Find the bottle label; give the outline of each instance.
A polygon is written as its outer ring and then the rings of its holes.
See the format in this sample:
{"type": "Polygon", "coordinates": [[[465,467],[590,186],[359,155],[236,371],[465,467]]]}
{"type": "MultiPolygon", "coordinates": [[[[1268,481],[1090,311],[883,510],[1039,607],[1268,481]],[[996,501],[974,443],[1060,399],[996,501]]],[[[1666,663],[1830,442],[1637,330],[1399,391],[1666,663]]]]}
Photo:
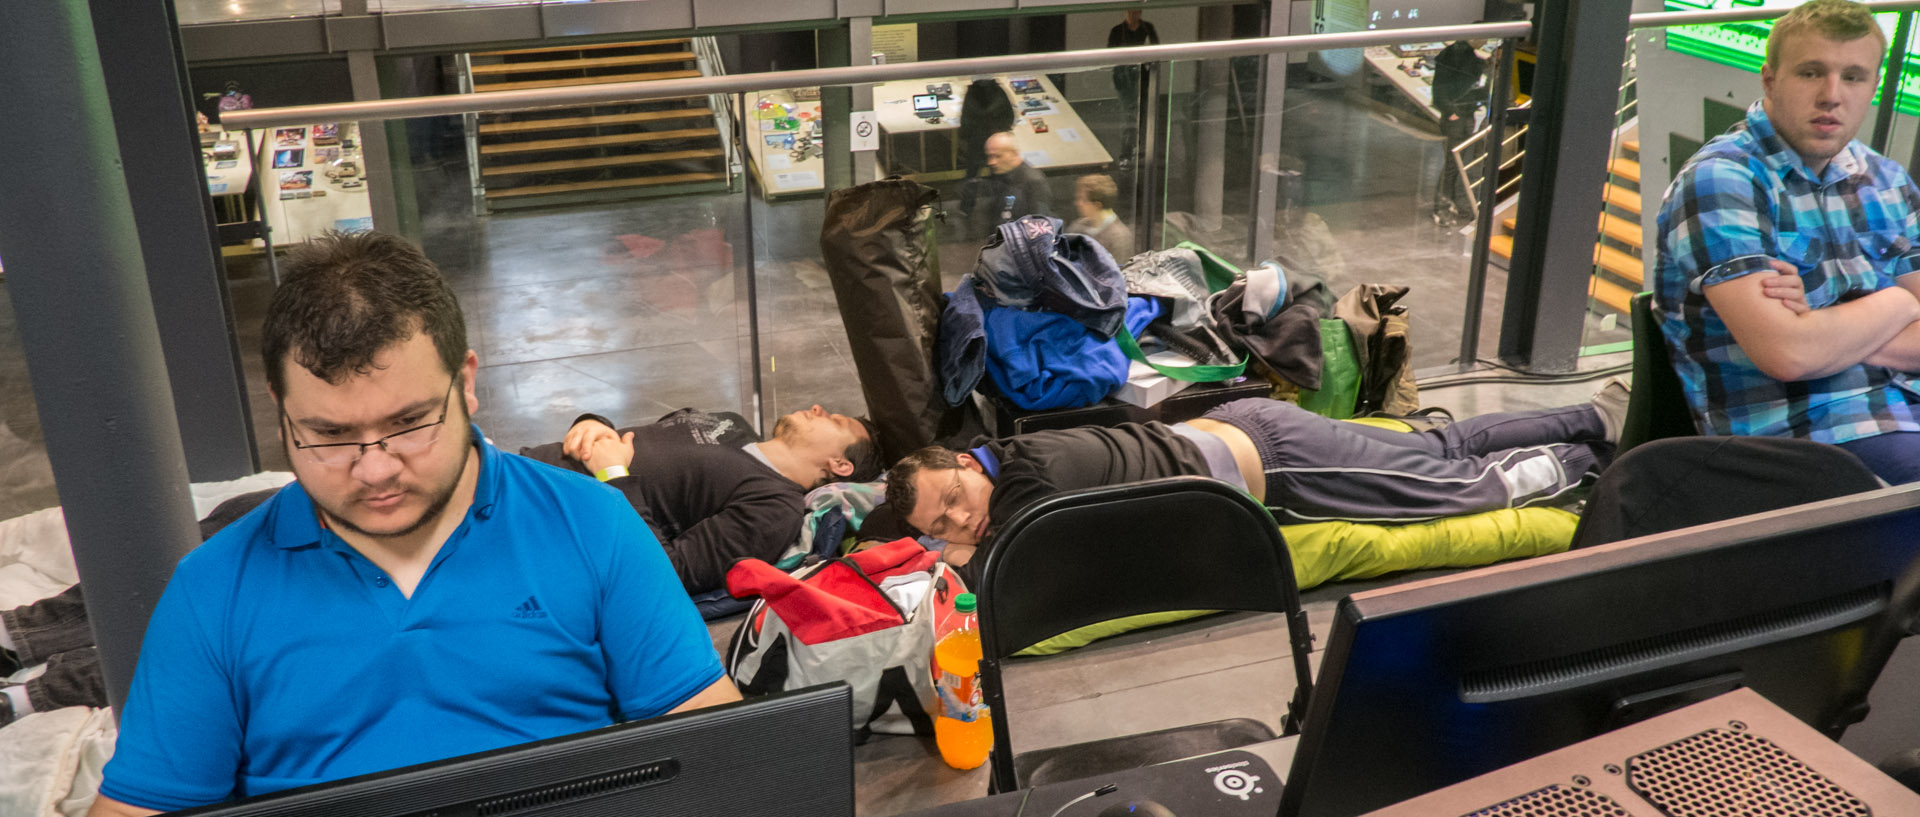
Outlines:
{"type": "Polygon", "coordinates": [[[972,722],[985,715],[988,709],[984,703],[977,675],[963,676],[941,670],[936,683],[945,717],[966,722],[972,722]]]}

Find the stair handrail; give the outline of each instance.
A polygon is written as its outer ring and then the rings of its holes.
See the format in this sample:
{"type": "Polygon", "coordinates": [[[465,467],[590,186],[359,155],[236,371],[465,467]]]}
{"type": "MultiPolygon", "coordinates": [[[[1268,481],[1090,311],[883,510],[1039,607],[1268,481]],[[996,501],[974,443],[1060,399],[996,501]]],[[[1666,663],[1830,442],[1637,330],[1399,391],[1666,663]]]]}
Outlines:
{"type": "MultiPolygon", "coordinates": [[[[708,104],[713,113],[720,136],[729,176],[729,183],[742,169],[733,123],[734,112],[728,95],[711,92],[708,96],[708,104]]],[[[696,64],[703,77],[723,76],[727,73],[724,60],[713,36],[691,37],[691,44],[696,57],[696,64]]]]}

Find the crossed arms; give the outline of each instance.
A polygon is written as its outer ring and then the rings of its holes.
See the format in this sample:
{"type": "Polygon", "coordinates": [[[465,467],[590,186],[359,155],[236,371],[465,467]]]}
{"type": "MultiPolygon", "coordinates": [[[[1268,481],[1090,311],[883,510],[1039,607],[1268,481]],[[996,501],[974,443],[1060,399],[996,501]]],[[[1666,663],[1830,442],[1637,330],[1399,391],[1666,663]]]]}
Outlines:
{"type": "Polygon", "coordinates": [[[1792,265],[1777,259],[1769,259],[1774,272],[1759,272],[1704,287],[1703,294],[1728,327],[1738,345],[1762,372],[1784,382],[1818,379],[1863,363],[1905,371],[1920,371],[1920,276],[1909,274],[1897,279],[1899,285],[1823,309],[1809,309],[1799,276],[1792,265]]]}

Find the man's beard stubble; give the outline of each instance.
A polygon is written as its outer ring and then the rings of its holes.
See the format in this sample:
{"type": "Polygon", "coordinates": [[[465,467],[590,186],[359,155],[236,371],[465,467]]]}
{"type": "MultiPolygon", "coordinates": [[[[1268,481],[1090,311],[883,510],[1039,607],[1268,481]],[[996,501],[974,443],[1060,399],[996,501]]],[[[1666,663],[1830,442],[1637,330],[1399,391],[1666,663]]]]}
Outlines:
{"type": "Polygon", "coordinates": [[[401,530],[387,533],[379,533],[365,530],[329,508],[319,506],[330,524],[362,536],[377,539],[395,539],[408,536],[439,520],[446,510],[459,483],[469,458],[474,455],[471,432],[467,431],[459,442],[462,452],[458,467],[453,469],[451,477],[442,488],[437,489],[427,507],[416,521],[401,530]]]}

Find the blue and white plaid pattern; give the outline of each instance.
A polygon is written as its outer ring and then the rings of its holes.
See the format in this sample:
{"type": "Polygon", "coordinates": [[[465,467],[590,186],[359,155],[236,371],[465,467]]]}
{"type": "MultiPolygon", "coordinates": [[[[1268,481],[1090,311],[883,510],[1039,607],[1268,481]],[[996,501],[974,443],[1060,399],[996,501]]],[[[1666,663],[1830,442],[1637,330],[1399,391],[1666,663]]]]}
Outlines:
{"type": "Polygon", "coordinates": [[[1836,444],[1894,431],[1920,431],[1920,393],[1906,374],[1863,364],[1814,381],[1780,382],[1761,372],[1741,349],[1702,293],[1703,287],[1769,269],[1770,257],[1797,265],[1811,306],[1817,309],[1896,285],[1896,278],[1920,268],[1920,191],[1903,168],[1853,140],[1814,180],[1799,155],[1778,136],[1758,100],[1740,125],[1708,142],[1675,176],[1658,218],[1658,260],[1655,279],[1655,310],[1698,425],[1705,434],[1787,436],[1836,444]]]}

